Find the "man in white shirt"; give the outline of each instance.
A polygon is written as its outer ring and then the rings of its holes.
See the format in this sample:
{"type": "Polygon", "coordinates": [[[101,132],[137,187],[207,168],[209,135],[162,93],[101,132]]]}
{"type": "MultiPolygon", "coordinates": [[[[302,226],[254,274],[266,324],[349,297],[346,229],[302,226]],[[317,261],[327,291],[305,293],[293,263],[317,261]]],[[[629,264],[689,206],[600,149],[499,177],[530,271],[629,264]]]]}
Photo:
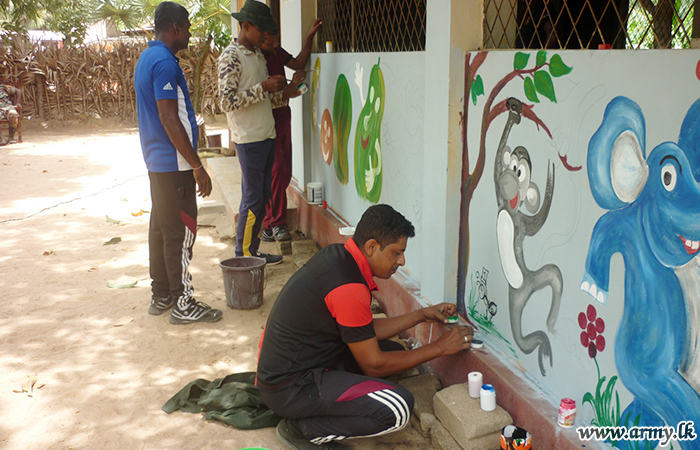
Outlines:
{"type": "Polygon", "coordinates": [[[275,123],[271,109],[286,105],[288,98],[298,95],[294,86],[284,89],[287,84],[284,76],[269,77],[265,59],[260,47],[270,32],[279,28],[272,18],[269,7],[263,3],[253,0],[247,0],[239,12],[231,14],[240,22],[239,36],[222,53],[218,61],[220,104],[226,113],[232,141],[235,145],[242,173],[242,196],[237,227],[236,256],[256,256],[265,258],[268,264],[277,264],[283,261],[281,255],[259,253],[260,233],[266,204],[271,198],[271,176],[275,155],[275,123]]]}

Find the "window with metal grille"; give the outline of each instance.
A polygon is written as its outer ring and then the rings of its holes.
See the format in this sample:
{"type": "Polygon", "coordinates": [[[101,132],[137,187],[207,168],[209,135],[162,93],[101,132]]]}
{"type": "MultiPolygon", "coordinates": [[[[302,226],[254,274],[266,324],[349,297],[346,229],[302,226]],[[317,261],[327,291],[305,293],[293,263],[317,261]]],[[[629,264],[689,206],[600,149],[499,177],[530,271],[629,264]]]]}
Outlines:
{"type": "Polygon", "coordinates": [[[326,52],[324,43],[328,41],[333,42],[333,52],[388,52],[421,51],[425,50],[426,8],[426,0],[317,0],[317,12],[325,24],[318,32],[319,52],[326,52]]]}
{"type": "Polygon", "coordinates": [[[693,25],[695,3],[700,0],[484,0],[485,15],[484,30],[484,48],[516,48],[595,49],[599,48],[636,49],[647,49],[690,48],[691,38],[696,37],[693,25]]]}

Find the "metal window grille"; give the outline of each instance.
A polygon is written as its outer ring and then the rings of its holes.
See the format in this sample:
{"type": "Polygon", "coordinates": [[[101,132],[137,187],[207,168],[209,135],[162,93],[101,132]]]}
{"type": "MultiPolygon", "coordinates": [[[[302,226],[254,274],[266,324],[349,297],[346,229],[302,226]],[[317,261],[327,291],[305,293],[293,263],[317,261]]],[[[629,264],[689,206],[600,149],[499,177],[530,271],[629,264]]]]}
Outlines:
{"type": "Polygon", "coordinates": [[[324,20],[324,25],[320,30],[318,36],[319,47],[317,52],[326,52],[324,42],[332,41],[334,52],[388,52],[421,51],[425,50],[426,8],[426,0],[317,0],[317,13],[324,20]]]}
{"type": "Polygon", "coordinates": [[[694,31],[694,7],[700,0],[484,0],[485,19],[484,24],[484,48],[514,48],[595,49],[599,48],[644,49],[690,48],[692,39],[700,30],[694,31]]]}

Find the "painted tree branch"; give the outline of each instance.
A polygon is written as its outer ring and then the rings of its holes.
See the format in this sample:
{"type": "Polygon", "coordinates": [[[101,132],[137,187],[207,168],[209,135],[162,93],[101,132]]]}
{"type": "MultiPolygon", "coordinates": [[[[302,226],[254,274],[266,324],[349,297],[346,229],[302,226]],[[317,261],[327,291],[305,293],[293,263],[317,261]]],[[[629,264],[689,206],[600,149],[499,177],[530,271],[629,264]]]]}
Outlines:
{"type": "MultiPolygon", "coordinates": [[[[513,79],[522,78],[535,72],[549,63],[538,65],[531,69],[525,70],[514,70],[501,79],[490,92],[483,109],[481,127],[479,152],[474,171],[470,174],[469,158],[467,134],[468,124],[469,96],[478,70],[486,58],[488,52],[479,52],[471,62],[471,54],[467,53],[465,61],[464,101],[461,115],[462,131],[462,166],[460,191],[461,195],[457,271],[457,304],[462,315],[468,320],[466,308],[462,308],[466,292],[466,284],[470,244],[469,239],[469,209],[473,193],[477,186],[484,171],[486,154],[485,142],[488,129],[495,118],[507,110],[505,99],[493,106],[494,101],[501,92],[513,79]]],[[[542,127],[551,138],[551,133],[545,125],[532,109],[533,105],[523,106],[523,116],[533,121],[538,127],[542,127]]]]}

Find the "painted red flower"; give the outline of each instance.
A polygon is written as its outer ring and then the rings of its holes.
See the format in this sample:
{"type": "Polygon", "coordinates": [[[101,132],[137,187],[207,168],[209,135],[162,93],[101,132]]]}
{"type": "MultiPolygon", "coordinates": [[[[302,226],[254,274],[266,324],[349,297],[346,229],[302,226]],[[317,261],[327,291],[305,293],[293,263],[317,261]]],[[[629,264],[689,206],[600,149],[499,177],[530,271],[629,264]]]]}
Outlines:
{"type": "Polygon", "coordinates": [[[582,312],[578,316],[579,327],[583,330],[580,335],[581,344],[588,349],[589,357],[591,358],[595,358],[598,352],[602,352],[605,348],[605,339],[602,334],[605,328],[605,324],[602,318],[598,317],[595,307],[589,304],[586,313],[582,312]]]}

